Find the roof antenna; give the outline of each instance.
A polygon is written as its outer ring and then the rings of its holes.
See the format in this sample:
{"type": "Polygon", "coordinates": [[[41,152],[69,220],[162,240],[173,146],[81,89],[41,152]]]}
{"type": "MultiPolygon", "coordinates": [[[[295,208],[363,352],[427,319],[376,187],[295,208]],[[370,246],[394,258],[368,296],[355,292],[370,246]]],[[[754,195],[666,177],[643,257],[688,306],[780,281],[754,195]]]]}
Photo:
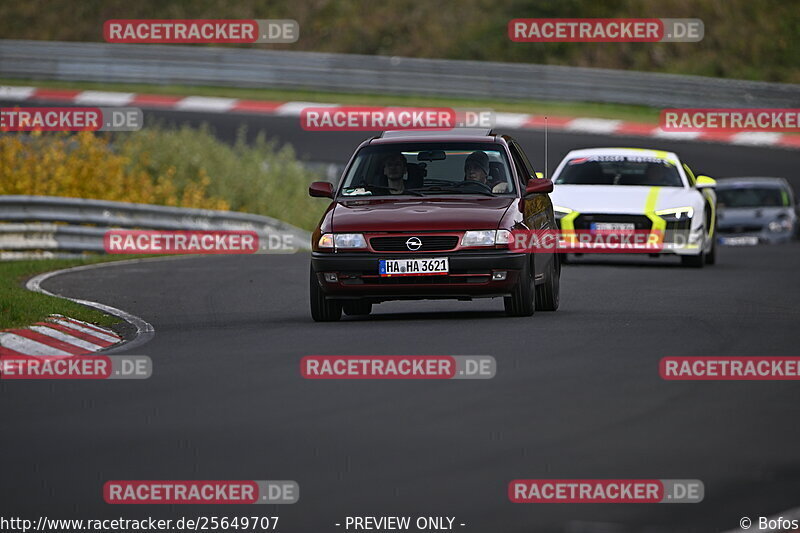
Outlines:
{"type": "Polygon", "coordinates": [[[548,147],[548,127],[547,116],[545,116],[545,129],[544,146],[545,152],[544,156],[545,164],[545,169],[544,178],[548,180],[548,151],[547,153],[548,147]]]}

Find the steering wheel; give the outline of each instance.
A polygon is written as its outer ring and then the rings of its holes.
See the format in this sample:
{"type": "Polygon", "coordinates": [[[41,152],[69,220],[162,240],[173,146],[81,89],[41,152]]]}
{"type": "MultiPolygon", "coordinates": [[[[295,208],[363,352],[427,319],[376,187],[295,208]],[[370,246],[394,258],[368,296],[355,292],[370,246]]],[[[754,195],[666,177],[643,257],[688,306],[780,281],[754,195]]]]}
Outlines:
{"type": "Polygon", "coordinates": [[[488,192],[492,193],[492,187],[485,183],[479,181],[471,180],[465,180],[457,185],[459,187],[464,187],[474,185],[480,186],[488,192]]]}

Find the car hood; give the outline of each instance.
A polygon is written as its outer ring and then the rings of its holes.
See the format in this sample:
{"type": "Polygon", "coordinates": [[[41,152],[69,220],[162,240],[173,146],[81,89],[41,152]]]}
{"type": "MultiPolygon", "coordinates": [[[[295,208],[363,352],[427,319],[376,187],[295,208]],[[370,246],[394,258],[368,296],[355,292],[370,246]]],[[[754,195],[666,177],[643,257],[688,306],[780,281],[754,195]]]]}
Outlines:
{"type": "Polygon", "coordinates": [[[554,191],[550,195],[554,205],[571,209],[580,213],[599,213],[644,214],[650,193],[657,194],[652,210],[689,206],[699,208],[703,199],[697,190],[678,187],[663,187],[608,185],[554,185],[554,191]]]}
{"type": "Polygon", "coordinates": [[[472,197],[468,198],[436,197],[428,196],[424,198],[378,198],[338,199],[332,214],[332,230],[337,233],[348,232],[409,231],[446,231],[476,229],[496,229],[507,209],[517,198],[508,196],[498,197],[472,197]]]}
{"type": "Polygon", "coordinates": [[[718,223],[719,227],[751,226],[759,225],[765,225],[774,220],[781,215],[791,216],[792,207],[758,207],[756,208],[720,208],[718,211],[718,223]]]}

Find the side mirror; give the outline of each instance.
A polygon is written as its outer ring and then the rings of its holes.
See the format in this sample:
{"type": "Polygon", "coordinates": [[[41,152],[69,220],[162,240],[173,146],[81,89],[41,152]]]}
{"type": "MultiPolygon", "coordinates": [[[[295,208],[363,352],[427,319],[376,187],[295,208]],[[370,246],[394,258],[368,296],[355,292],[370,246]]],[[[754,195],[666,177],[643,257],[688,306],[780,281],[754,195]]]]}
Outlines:
{"type": "Polygon", "coordinates": [[[318,181],[310,184],[308,192],[311,197],[326,197],[332,199],[334,195],[333,186],[330,182],[318,181]]]}
{"type": "Polygon", "coordinates": [[[539,179],[544,179],[544,174],[541,172],[535,172],[536,177],[539,179]]]}
{"type": "Polygon", "coordinates": [[[704,175],[699,175],[696,179],[696,189],[709,188],[715,188],[717,183],[715,179],[714,179],[704,175]]]}
{"type": "Polygon", "coordinates": [[[553,192],[553,183],[551,180],[543,179],[529,179],[527,183],[525,192],[527,196],[529,194],[540,193],[549,193],[553,192]]]}

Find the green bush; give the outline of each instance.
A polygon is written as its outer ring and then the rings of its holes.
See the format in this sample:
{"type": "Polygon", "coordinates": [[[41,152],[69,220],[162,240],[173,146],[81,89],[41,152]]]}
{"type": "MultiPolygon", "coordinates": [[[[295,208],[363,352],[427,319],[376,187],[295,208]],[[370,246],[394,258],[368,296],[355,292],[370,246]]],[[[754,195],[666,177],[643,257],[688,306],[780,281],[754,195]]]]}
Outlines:
{"type": "Polygon", "coordinates": [[[152,125],[136,132],[95,135],[87,132],[71,135],[60,133],[44,133],[0,135],[0,194],[23,194],[74,197],[162,205],[238,211],[270,216],[306,229],[313,229],[326,206],[326,202],[307,196],[308,185],[316,177],[297,160],[291,145],[280,147],[260,133],[251,143],[246,142],[244,129],[240,130],[236,143],[230,145],[218,140],[207,127],[170,129],[152,125]]]}
{"type": "Polygon", "coordinates": [[[201,179],[207,183],[206,191],[209,196],[224,200],[231,210],[271,216],[305,229],[313,229],[328,203],[309,197],[307,192],[309,183],[317,178],[297,160],[291,145],[280,147],[261,133],[250,143],[246,142],[246,130],[240,130],[235,143],[230,146],[218,140],[207,127],[195,128],[184,126],[177,129],[166,129],[159,127],[149,127],[137,132],[118,135],[118,150],[135,164],[153,176],[169,168],[171,181],[179,192],[201,179]]]}

